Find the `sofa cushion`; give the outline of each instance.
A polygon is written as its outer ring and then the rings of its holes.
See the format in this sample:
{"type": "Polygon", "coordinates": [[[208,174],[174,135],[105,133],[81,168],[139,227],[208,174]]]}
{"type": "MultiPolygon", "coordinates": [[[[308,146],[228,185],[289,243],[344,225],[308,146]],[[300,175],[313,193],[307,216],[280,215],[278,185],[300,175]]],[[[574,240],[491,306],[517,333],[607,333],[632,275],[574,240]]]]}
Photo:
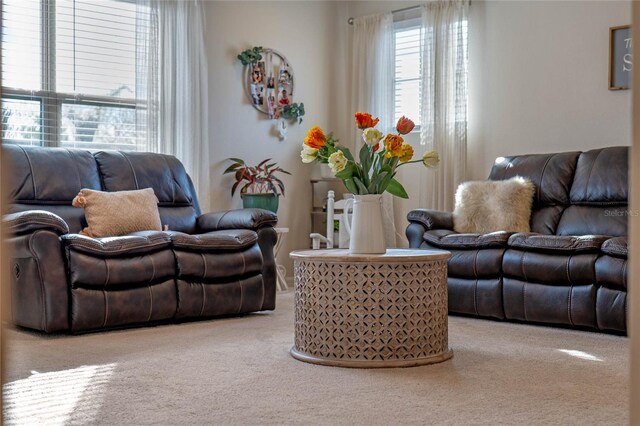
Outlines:
{"type": "Polygon", "coordinates": [[[492,180],[503,180],[518,176],[526,177],[532,181],[537,189],[534,198],[534,208],[551,205],[565,205],[569,203],[569,194],[577,163],[579,152],[566,152],[562,153],[521,155],[497,158],[488,177],[492,180]]]}
{"type": "Polygon", "coordinates": [[[575,175],[571,188],[570,197],[571,204],[604,205],[610,205],[614,203],[620,203],[627,204],[628,196],[628,147],[609,147],[587,151],[581,153],[577,164],[575,175]]]}
{"type": "Polygon", "coordinates": [[[484,234],[474,233],[457,233],[450,230],[439,229],[425,232],[424,236],[424,240],[433,246],[450,249],[466,249],[489,248],[495,248],[506,247],[508,239],[511,234],[503,231],[484,234]]]}
{"type": "Polygon", "coordinates": [[[215,231],[208,233],[193,235],[172,231],[165,232],[172,240],[173,246],[177,249],[208,252],[214,250],[218,250],[231,251],[244,249],[255,244],[258,238],[256,232],[248,230],[237,229],[233,230],[215,231]]]}
{"type": "Polygon", "coordinates": [[[535,189],[530,180],[518,176],[504,181],[478,181],[464,182],[458,186],[455,196],[455,206],[453,217],[454,230],[463,233],[489,233],[498,231],[521,232],[527,232],[531,229],[529,224],[531,213],[532,199],[535,189]]]}
{"type": "Polygon", "coordinates": [[[100,238],[92,238],[77,234],[71,234],[63,235],[61,238],[67,250],[72,250],[103,257],[108,257],[141,254],[151,252],[171,246],[171,239],[166,233],[157,231],[142,231],[123,236],[100,238]]]}
{"type": "Polygon", "coordinates": [[[593,235],[575,236],[565,236],[545,235],[533,233],[518,233],[510,236],[508,242],[509,247],[523,249],[529,251],[568,253],[591,252],[598,251],[603,243],[607,238],[606,236],[593,235]]]}
{"type": "Polygon", "coordinates": [[[57,148],[31,147],[23,147],[15,145],[6,144],[2,146],[6,162],[10,166],[10,173],[6,174],[7,182],[7,196],[11,203],[40,204],[64,204],[69,205],[80,189],[85,188],[100,190],[101,186],[97,165],[90,151],[57,148]]]}
{"type": "Polygon", "coordinates": [[[628,241],[627,237],[617,237],[606,240],[602,245],[601,250],[602,252],[608,255],[623,258],[628,258],[628,241]]]}
{"type": "Polygon", "coordinates": [[[157,200],[152,188],[146,188],[141,190],[109,192],[96,191],[83,188],[73,200],[73,207],[85,208],[85,217],[90,227],[83,230],[82,234],[93,237],[103,237],[124,235],[139,231],[156,230],[162,230],[157,204],[157,200]]]}
{"type": "Polygon", "coordinates": [[[201,214],[194,186],[183,165],[174,156],[152,153],[103,151],[95,154],[95,158],[98,165],[105,191],[135,190],[148,187],[152,188],[159,201],[159,211],[162,224],[167,225],[170,230],[189,233],[196,233],[196,218],[201,214]]]}

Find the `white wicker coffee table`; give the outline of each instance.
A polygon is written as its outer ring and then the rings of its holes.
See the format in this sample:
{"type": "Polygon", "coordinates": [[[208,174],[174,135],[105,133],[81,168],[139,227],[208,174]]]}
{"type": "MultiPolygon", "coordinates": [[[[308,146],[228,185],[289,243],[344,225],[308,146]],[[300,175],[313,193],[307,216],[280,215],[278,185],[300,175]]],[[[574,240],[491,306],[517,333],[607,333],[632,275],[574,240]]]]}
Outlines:
{"type": "Polygon", "coordinates": [[[454,354],[448,346],[448,316],[447,263],[450,253],[446,251],[388,249],[385,255],[349,255],[347,249],[294,251],[290,255],[294,261],[295,309],[295,343],[290,355],[301,361],[332,366],[369,368],[384,367],[407,367],[441,362],[451,358],[454,354]]]}

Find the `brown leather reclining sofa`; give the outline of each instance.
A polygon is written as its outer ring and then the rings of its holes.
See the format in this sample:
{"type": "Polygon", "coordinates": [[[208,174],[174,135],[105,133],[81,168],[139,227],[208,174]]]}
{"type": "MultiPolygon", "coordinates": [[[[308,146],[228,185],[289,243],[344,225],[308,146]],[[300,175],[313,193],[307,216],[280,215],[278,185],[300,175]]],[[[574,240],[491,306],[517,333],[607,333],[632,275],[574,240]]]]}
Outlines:
{"type": "Polygon", "coordinates": [[[444,249],[452,253],[448,266],[449,309],[451,313],[510,320],[554,324],[626,334],[627,279],[628,160],[628,147],[612,147],[582,152],[571,152],[498,158],[488,179],[503,180],[519,175],[530,179],[537,185],[530,223],[532,233],[459,234],[453,231],[452,213],[429,210],[413,210],[408,215],[409,224],[406,233],[411,247],[444,249]]]}
{"type": "Polygon", "coordinates": [[[95,152],[49,148],[35,148],[4,145],[5,177],[8,181],[9,213],[3,219],[13,254],[10,263],[13,277],[11,287],[12,318],[16,325],[47,332],[74,332],[244,313],[274,309],[276,274],[274,254],[276,215],[260,208],[201,214],[194,187],[182,164],[174,157],[160,154],[127,152],[95,152]],[[108,191],[132,190],[152,187],[158,199],[161,221],[170,231],[143,231],[120,237],[90,238],[77,234],[87,225],[82,209],[71,207],[71,201],[81,188],[108,191]]]}

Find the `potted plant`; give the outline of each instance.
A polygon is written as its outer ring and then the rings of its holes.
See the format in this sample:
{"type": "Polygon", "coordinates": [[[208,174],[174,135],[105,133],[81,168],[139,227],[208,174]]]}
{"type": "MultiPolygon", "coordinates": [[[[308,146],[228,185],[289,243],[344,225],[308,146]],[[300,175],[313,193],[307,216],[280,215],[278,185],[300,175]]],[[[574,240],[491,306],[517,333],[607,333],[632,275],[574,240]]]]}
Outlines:
{"type": "Polygon", "coordinates": [[[276,213],[278,208],[279,200],[280,195],[284,196],[285,189],[284,184],[280,178],[275,175],[281,173],[290,175],[290,173],[278,166],[276,162],[270,163],[271,159],[266,159],[255,166],[250,166],[246,164],[244,160],[237,158],[228,158],[233,162],[224,172],[224,174],[233,173],[236,181],[233,185],[231,191],[232,197],[235,193],[239,186],[244,208],[262,208],[276,213]]]}

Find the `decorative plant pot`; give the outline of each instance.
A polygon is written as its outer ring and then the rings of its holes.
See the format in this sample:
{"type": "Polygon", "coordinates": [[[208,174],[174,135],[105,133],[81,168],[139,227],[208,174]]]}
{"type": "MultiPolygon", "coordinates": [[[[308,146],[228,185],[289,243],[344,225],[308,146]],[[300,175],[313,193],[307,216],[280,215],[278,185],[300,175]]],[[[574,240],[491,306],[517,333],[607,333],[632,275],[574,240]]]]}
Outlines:
{"type": "Polygon", "coordinates": [[[279,196],[273,193],[263,194],[259,193],[253,194],[246,193],[248,194],[240,194],[243,202],[243,208],[259,208],[268,210],[277,213],[278,208],[279,204],[279,196]]]}
{"type": "Polygon", "coordinates": [[[381,209],[382,205],[382,194],[372,194],[370,195],[354,195],[353,209],[349,250],[349,254],[384,254],[386,251],[386,246],[384,238],[383,222],[381,209]]]}

